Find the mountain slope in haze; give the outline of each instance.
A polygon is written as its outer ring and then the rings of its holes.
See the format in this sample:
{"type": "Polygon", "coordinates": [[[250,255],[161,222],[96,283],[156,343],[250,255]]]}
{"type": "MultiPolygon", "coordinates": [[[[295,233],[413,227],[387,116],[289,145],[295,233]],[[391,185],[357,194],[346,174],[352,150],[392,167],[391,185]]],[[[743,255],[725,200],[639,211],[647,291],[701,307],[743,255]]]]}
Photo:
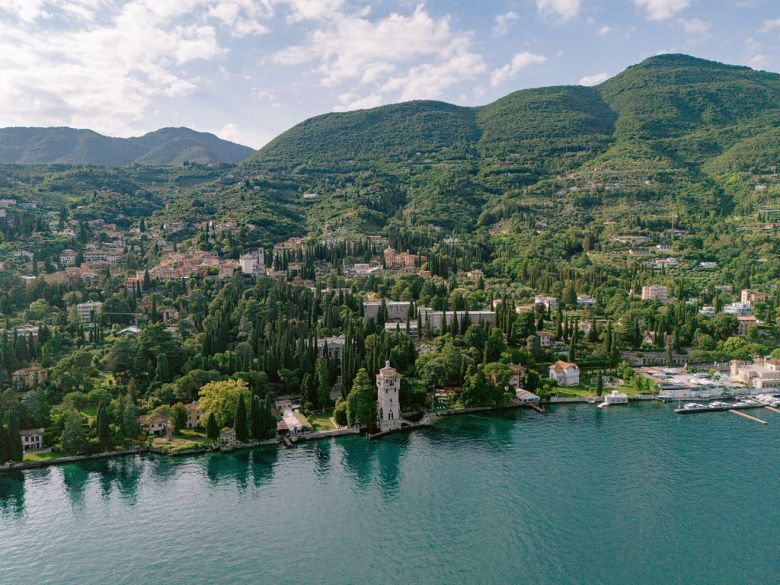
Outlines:
{"type": "Polygon", "coordinates": [[[664,55],[650,58],[595,87],[566,86],[517,91],[488,105],[470,108],[430,101],[416,101],[351,112],[327,114],[305,121],[277,137],[239,167],[249,176],[283,176],[323,195],[309,207],[312,229],[327,219],[330,227],[346,226],[352,217],[365,228],[399,222],[408,226],[428,224],[446,229],[475,226],[487,217],[506,217],[530,201],[538,203],[566,196],[577,211],[612,198],[652,203],[659,208],[683,204],[692,210],[726,212],[733,203],[719,186],[724,173],[742,172],[775,162],[780,151],[780,75],[679,55],[664,55]],[[381,193],[395,193],[400,187],[404,195],[382,198],[381,193]]]}
{"type": "Polygon", "coordinates": [[[193,131],[187,128],[164,128],[139,137],[125,138],[106,137],[93,131],[68,128],[15,128],[0,129],[0,163],[27,164],[86,164],[104,166],[123,166],[135,164],[154,166],[171,166],[180,165],[186,161],[201,163],[239,163],[255,153],[253,149],[221,139],[212,134],[193,131]]]}

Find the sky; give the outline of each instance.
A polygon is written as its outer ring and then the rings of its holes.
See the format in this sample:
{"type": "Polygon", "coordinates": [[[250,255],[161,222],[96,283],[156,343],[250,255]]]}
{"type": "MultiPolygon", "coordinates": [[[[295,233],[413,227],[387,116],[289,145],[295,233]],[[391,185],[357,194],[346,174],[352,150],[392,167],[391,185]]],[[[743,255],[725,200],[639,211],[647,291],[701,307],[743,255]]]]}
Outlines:
{"type": "Polygon", "coordinates": [[[780,2],[773,0],[432,0],[426,2],[389,0],[0,0],[0,126],[66,126],[91,129],[113,136],[134,136],[166,126],[186,126],[257,148],[296,123],[315,115],[417,99],[436,99],[464,105],[483,105],[517,89],[564,84],[594,85],[648,57],[671,51],[771,71],[780,71],[780,2]]]}

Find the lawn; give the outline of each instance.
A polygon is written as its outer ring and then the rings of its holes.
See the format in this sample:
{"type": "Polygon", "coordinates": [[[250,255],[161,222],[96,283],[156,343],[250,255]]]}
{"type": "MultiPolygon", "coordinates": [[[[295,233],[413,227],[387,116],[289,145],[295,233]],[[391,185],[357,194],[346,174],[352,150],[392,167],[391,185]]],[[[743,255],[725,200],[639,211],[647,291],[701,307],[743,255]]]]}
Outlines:
{"type": "Polygon", "coordinates": [[[65,456],[64,454],[57,452],[50,452],[46,453],[36,452],[26,452],[23,458],[24,462],[31,462],[44,461],[65,456]]]}
{"type": "Polygon", "coordinates": [[[199,432],[192,430],[184,429],[177,435],[173,435],[170,440],[164,437],[157,437],[152,440],[152,447],[163,449],[169,452],[173,452],[210,446],[211,442],[204,433],[199,432]]]}
{"type": "Polygon", "coordinates": [[[562,397],[591,397],[595,396],[595,389],[581,385],[568,387],[559,386],[552,389],[552,393],[562,397]]]}
{"type": "Polygon", "coordinates": [[[332,430],[338,427],[332,419],[333,413],[333,409],[326,409],[326,410],[311,414],[308,419],[312,425],[314,431],[332,430]]]}

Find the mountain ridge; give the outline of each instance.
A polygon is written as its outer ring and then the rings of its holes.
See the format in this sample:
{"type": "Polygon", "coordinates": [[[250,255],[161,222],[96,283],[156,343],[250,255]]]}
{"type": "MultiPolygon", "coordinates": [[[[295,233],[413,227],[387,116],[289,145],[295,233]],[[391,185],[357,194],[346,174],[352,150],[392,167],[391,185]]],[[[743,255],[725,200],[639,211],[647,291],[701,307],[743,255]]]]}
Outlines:
{"type": "Polygon", "coordinates": [[[13,164],[86,164],[113,167],[137,164],[153,166],[177,166],[186,162],[207,163],[239,163],[256,152],[251,148],[221,139],[211,133],[199,132],[183,127],[167,127],[136,137],[122,138],[106,136],[89,129],[78,129],[67,127],[8,127],[0,129],[0,163],[13,164]]]}

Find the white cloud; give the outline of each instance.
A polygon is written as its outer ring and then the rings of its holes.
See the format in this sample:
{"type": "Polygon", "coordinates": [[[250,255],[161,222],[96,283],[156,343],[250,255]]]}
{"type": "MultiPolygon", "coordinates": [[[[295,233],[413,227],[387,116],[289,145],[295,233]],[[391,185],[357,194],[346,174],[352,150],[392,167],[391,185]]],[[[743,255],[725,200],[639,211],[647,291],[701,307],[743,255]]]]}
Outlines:
{"type": "Polygon", "coordinates": [[[515,76],[521,71],[532,64],[540,64],[546,62],[546,57],[536,54],[528,52],[522,52],[515,55],[510,63],[494,70],[491,74],[491,83],[493,87],[499,86],[515,76]]]}
{"type": "Polygon", "coordinates": [[[612,31],[611,27],[607,25],[603,25],[598,31],[598,35],[602,36],[606,35],[612,31]]]}
{"type": "Polygon", "coordinates": [[[778,28],[780,28],[780,18],[772,19],[764,21],[761,28],[760,27],[760,32],[764,33],[769,32],[778,28]]]}
{"type": "Polygon", "coordinates": [[[345,0],[280,0],[280,3],[287,5],[291,13],[288,19],[291,22],[296,22],[304,20],[326,20],[339,16],[345,0]]]}
{"type": "Polygon", "coordinates": [[[689,7],[691,0],[634,0],[634,3],[637,7],[645,10],[647,19],[653,21],[660,21],[668,19],[672,17],[677,13],[689,7]]]}
{"type": "Polygon", "coordinates": [[[699,19],[679,19],[678,22],[686,33],[692,36],[700,37],[700,38],[708,36],[711,28],[710,23],[699,19]]]}
{"type": "Polygon", "coordinates": [[[189,69],[194,63],[214,60],[226,54],[219,41],[217,27],[235,36],[266,32],[260,20],[270,14],[264,0],[168,0],[0,0],[0,126],[22,124],[85,126],[116,135],[131,135],[135,124],[142,123],[154,99],[165,97],[178,97],[195,91],[202,80],[189,69]]]}
{"type": "Polygon", "coordinates": [[[747,65],[752,68],[762,70],[769,70],[772,64],[772,59],[768,55],[764,54],[754,54],[747,59],[747,65]]]}
{"type": "Polygon", "coordinates": [[[592,75],[586,76],[580,79],[578,83],[579,85],[588,86],[594,86],[599,84],[610,78],[609,74],[605,73],[599,73],[592,75]]]}
{"type": "Polygon", "coordinates": [[[536,0],[537,11],[546,16],[554,16],[563,21],[567,21],[572,19],[578,15],[581,5],[581,0],[536,0]]]}
{"type": "Polygon", "coordinates": [[[518,21],[519,19],[519,15],[515,10],[511,10],[503,14],[500,14],[495,17],[492,32],[494,36],[503,36],[508,33],[510,25],[518,21]]]}
{"type": "Polygon", "coordinates": [[[410,15],[395,13],[381,19],[370,20],[365,13],[353,14],[341,14],[313,32],[306,43],[289,47],[273,55],[274,63],[286,65],[299,65],[315,62],[322,85],[333,86],[351,82],[353,88],[339,97],[339,109],[369,107],[394,99],[433,99],[441,97],[444,91],[485,71],[483,58],[471,49],[471,34],[451,30],[448,16],[436,19],[427,12],[424,6],[418,5],[410,15]],[[360,90],[360,86],[370,86],[365,93],[360,90]]]}

